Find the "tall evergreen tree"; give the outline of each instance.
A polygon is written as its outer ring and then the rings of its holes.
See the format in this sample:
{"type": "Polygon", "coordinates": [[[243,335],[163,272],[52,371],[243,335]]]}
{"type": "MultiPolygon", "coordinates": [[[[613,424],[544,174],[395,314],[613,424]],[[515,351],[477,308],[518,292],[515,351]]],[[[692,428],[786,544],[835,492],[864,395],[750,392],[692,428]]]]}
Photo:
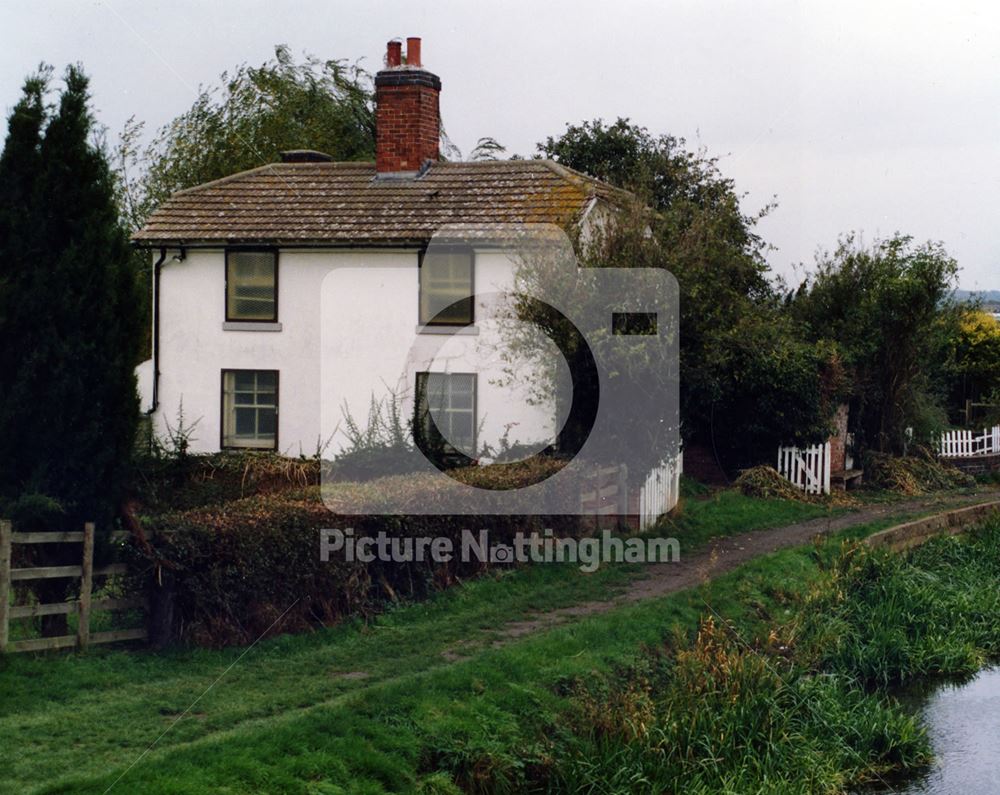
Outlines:
{"type": "Polygon", "coordinates": [[[125,486],[138,412],[133,364],[140,334],[134,269],[130,268],[128,242],[119,222],[112,176],[104,153],[94,140],[94,122],[89,109],[88,80],[79,67],[71,66],[66,71],[65,86],[54,112],[45,106],[47,70],[28,80],[10,121],[0,165],[0,279],[3,283],[0,307],[0,378],[0,496],[11,502],[26,494],[44,494],[62,504],[67,525],[74,527],[94,519],[104,531],[110,527],[125,486]]]}

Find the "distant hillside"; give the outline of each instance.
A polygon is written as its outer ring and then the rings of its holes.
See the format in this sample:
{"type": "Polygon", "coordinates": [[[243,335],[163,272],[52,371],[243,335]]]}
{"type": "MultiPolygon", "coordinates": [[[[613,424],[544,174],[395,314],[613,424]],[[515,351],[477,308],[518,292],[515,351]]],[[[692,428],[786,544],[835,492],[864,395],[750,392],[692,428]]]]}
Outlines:
{"type": "Polygon", "coordinates": [[[1000,304],[1000,290],[979,290],[975,291],[961,290],[957,290],[955,296],[957,300],[962,301],[980,300],[985,304],[1000,304]]]}

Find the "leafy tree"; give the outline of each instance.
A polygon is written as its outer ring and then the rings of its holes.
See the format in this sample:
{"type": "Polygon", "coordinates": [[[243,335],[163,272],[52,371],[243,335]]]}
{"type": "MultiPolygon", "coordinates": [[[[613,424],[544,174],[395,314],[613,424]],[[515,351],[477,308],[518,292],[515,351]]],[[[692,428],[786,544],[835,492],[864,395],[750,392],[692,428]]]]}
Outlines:
{"type": "MultiPolygon", "coordinates": [[[[129,234],[140,228],[155,208],[174,192],[279,160],[281,150],[316,149],[331,155],[336,160],[366,160],[374,158],[374,108],[370,77],[364,70],[340,60],[322,61],[310,55],[298,64],[285,46],[275,47],[275,58],[257,67],[240,64],[232,74],[224,72],[216,85],[201,89],[191,108],[160,129],[149,145],[142,145],[143,123],[130,119],[120,137],[115,156],[117,193],[124,226],[129,234]]],[[[149,254],[141,250],[132,252],[133,268],[140,274],[141,293],[148,297],[151,289],[149,254]]],[[[150,347],[148,299],[141,301],[143,335],[140,359],[147,358],[150,347]]]]}
{"type": "Polygon", "coordinates": [[[804,339],[800,328],[784,314],[764,256],[765,246],[754,227],[772,206],[752,215],[743,212],[734,183],[720,173],[717,159],[687,150],[685,140],[666,135],[656,136],[622,118],[610,125],[598,120],[568,126],[564,134],[538,145],[540,154],[632,192],[654,212],[643,217],[633,231],[637,246],[621,248],[629,257],[615,256],[620,267],[628,257],[670,270],[678,281],[680,293],[680,376],[682,433],[685,441],[711,445],[729,469],[770,460],[778,443],[813,442],[825,437],[841,389],[835,350],[804,339]]]}
{"type": "Polygon", "coordinates": [[[161,129],[147,147],[140,146],[143,125],[132,119],[125,127],[116,157],[124,210],[132,229],[140,227],[153,209],[173,192],[277,161],[282,150],[315,149],[328,153],[336,160],[365,160],[374,158],[374,107],[370,76],[362,69],[340,60],[321,60],[310,55],[297,64],[286,46],[275,47],[275,58],[257,67],[240,64],[232,75],[224,71],[216,85],[201,89],[192,107],[161,129]]]}
{"type": "Polygon", "coordinates": [[[952,418],[960,423],[965,421],[965,402],[991,400],[994,394],[1000,391],[1000,322],[991,314],[973,305],[959,311],[953,334],[949,342],[950,354],[950,372],[949,407],[952,418]]]}
{"type": "Polygon", "coordinates": [[[139,333],[134,272],[130,267],[128,242],[118,222],[113,179],[104,153],[93,143],[94,122],[89,109],[88,80],[78,66],[66,70],[65,86],[55,110],[45,106],[49,69],[44,69],[26,81],[22,97],[11,116],[0,166],[0,277],[4,278],[0,335],[7,343],[0,347],[0,496],[8,502],[30,493],[46,495],[62,505],[67,525],[76,528],[87,519],[108,530],[125,485],[138,412],[133,366],[139,333]]]}
{"type": "Polygon", "coordinates": [[[808,328],[811,339],[834,341],[842,351],[852,379],[852,419],[858,444],[885,452],[902,453],[908,441],[907,428],[913,428],[917,438],[924,438],[944,423],[944,365],[958,315],[951,299],[959,267],[939,243],[914,244],[911,237],[898,235],[865,247],[853,234],[843,238],[834,252],[819,255],[815,274],[799,289],[791,304],[792,312],[808,328]]]}

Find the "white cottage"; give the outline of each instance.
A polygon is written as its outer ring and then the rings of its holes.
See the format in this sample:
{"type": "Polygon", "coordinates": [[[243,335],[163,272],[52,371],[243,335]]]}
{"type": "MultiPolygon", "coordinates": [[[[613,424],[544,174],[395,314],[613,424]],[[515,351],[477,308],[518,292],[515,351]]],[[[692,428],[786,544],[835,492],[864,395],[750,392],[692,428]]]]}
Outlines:
{"type": "Polygon", "coordinates": [[[420,39],[408,39],[405,65],[399,42],[389,42],[385,69],[376,74],[376,163],[335,162],[315,151],[286,151],[281,161],[179,192],[166,201],[135,236],[136,244],[152,249],[154,264],[153,358],[139,369],[143,401],[158,435],[174,425],[181,405],[188,425],[194,424],[192,452],[262,448],[296,455],[321,448],[334,455],[346,440],[336,429],[345,409],[363,423],[372,397],[396,392],[407,412],[430,389],[441,399],[439,420],[447,424],[448,438],[493,444],[512,427],[511,441],[531,442],[553,435],[553,408],[533,405],[498,379],[500,363],[485,361],[482,353],[499,337],[489,305],[466,297],[511,286],[515,265],[507,250],[466,245],[425,261],[425,250],[434,233],[447,224],[556,224],[564,228],[586,223],[617,197],[611,187],[547,160],[444,162],[439,159],[439,78],[420,65],[420,39]],[[442,333],[450,335],[447,356],[438,351],[442,333]]]}

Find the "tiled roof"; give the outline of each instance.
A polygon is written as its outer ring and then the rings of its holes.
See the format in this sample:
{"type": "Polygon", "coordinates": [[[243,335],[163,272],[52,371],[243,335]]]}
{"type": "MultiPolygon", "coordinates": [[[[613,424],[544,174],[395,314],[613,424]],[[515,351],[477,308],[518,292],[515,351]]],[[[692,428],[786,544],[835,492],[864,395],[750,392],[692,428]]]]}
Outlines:
{"type": "Polygon", "coordinates": [[[208,243],[284,243],[401,244],[425,242],[441,225],[551,223],[565,227],[580,217],[594,198],[618,202],[628,194],[546,159],[435,163],[421,176],[411,179],[377,179],[373,163],[293,162],[268,165],[178,192],[160,206],[133,239],[145,246],[208,243]]]}

